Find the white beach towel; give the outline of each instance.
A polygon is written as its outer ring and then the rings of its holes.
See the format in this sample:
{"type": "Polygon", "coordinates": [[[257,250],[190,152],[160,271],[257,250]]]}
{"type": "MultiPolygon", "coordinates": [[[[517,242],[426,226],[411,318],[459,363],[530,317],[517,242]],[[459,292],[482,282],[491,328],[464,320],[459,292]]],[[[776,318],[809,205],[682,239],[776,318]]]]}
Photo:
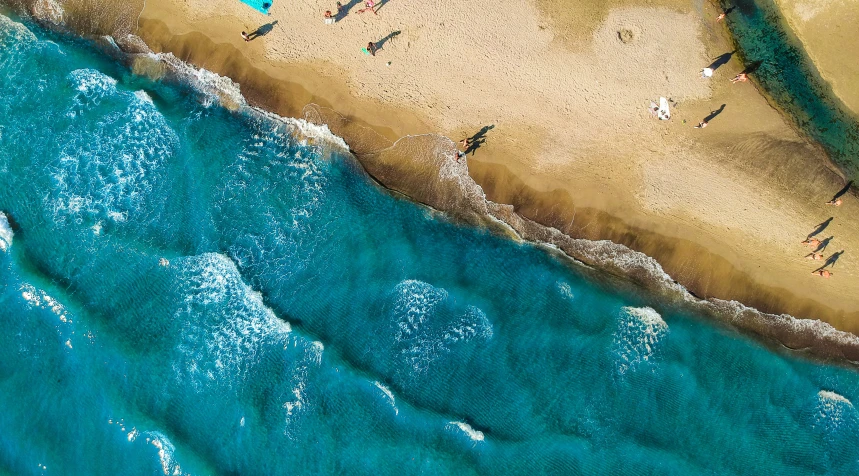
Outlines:
{"type": "Polygon", "coordinates": [[[669,120],[670,116],[669,105],[667,99],[661,96],[659,100],[660,101],[659,108],[657,115],[660,120],[669,120]]]}

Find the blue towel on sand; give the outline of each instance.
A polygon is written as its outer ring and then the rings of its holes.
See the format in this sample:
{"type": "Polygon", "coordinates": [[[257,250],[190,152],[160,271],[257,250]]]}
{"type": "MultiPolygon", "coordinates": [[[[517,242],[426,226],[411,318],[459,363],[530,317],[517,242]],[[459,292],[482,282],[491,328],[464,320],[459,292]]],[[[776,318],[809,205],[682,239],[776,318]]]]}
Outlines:
{"type": "Polygon", "coordinates": [[[269,14],[269,10],[272,4],[272,0],[240,0],[245,4],[251,7],[264,14],[269,14]]]}

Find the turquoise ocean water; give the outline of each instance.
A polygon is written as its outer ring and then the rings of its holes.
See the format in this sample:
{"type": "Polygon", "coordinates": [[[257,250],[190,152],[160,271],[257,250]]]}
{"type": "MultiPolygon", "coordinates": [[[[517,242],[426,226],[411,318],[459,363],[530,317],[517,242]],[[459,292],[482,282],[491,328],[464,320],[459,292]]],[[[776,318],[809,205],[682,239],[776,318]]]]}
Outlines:
{"type": "Polygon", "coordinates": [[[817,364],[779,352],[647,294],[591,272],[537,246],[513,242],[476,228],[457,225],[439,214],[381,190],[324,129],[243,109],[231,113],[195,88],[146,80],[83,45],[0,16],[0,209],[9,219],[0,218],[0,472],[15,474],[726,474],[855,474],[859,469],[858,373],[849,369],[817,364]]]}

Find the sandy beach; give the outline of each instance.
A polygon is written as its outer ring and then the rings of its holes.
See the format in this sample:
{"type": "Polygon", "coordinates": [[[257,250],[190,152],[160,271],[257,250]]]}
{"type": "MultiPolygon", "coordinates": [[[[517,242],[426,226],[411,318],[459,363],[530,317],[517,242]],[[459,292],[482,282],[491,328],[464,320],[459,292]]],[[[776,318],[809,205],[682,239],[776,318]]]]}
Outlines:
{"type": "MultiPolygon", "coordinates": [[[[155,52],[170,52],[184,60],[235,80],[251,103],[286,116],[302,117],[308,103],[331,109],[348,120],[332,121],[331,130],[346,139],[358,156],[384,149],[403,136],[438,133],[456,141],[486,128],[484,143],[467,158],[468,172],[494,202],[512,204],[519,214],[577,237],[612,240],[656,258],[670,275],[698,296],[736,300],[762,310],[827,321],[841,329],[859,333],[859,281],[854,250],[859,250],[859,200],[847,193],[840,208],[824,205],[846,183],[819,147],[807,141],[750,83],[730,84],[729,79],[743,70],[713,5],[671,1],[573,5],[549,0],[513,2],[499,12],[479,3],[438,0],[421,3],[390,0],[373,12],[357,13],[364,6],[352,2],[336,24],[324,25],[323,12],[336,9],[332,1],[274,2],[268,17],[235,0],[148,0],[136,31],[155,52]],[[823,221],[819,239],[833,237],[823,251],[824,259],[836,255],[830,280],[810,274],[822,263],[803,258],[812,251],[799,243],[823,221]],[[646,108],[661,95],[674,103],[671,121],[657,121],[646,108]],[[270,31],[248,43],[238,34],[269,24],[270,31]],[[361,52],[369,40],[381,45],[374,58],[361,52]],[[713,78],[701,79],[699,70],[716,62],[713,78]],[[705,130],[692,128],[706,117],[713,116],[705,130]]],[[[847,104],[856,110],[849,68],[826,67],[839,50],[824,42],[809,51],[821,70],[847,104]]],[[[812,25],[825,11],[806,20],[812,25]]]]}

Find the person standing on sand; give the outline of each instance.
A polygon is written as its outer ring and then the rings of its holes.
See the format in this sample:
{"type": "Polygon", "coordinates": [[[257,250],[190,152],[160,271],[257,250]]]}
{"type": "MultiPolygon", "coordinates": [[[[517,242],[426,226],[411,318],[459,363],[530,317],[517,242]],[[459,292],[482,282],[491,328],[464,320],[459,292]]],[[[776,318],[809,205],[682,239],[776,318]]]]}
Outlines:
{"type": "Polygon", "coordinates": [[[706,127],[707,127],[708,123],[707,121],[703,121],[698,125],[693,127],[696,128],[702,129],[706,127]]]}
{"type": "Polygon", "coordinates": [[[461,145],[464,150],[469,149],[467,148],[471,145],[471,141],[469,138],[465,138],[460,141],[459,140],[459,145],[461,145]]]}
{"type": "Polygon", "coordinates": [[[335,23],[335,19],[332,15],[332,13],[330,10],[325,12],[324,17],[324,23],[329,25],[335,23]]]}
{"type": "Polygon", "coordinates": [[[812,271],[811,275],[812,274],[815,275],[819,275],[820,277],[827,278],[831,277],[834,274],[827,270],[818,270],[816,271],[812,271]]]}
{"type": "Polygon", "coordinates": [[[800,243],[816,249],[821,243],[817,238],[809,238],[811,239],[807,239],[800,243]]]}
{"type": "Polygon", "coordinates": [[[732,83],[743,82],[747,81],[748,77],[746,73],[740,73],[730,80],[732,83]]]}
{"type": "Polygon", "coordinates": [[[242,30],[241,35],[245,42],[249,42],[250,40],[249,36],[248,35],[244,30],[243,32],[242,30]]]}
{"type": "Polygon", "coordinates": [[[823,257],[823,255],[819,253],[812,253],[810,254],[805,256],[806,259],[809,259],[817,261],[821,260],[823,257]]]}
{"type": "Polygon", "coordinates": [[[376,45],[372,42],[368,42],[368,44],[366,48],[367,52],[368,52],[373,56],[375,56],[376,50],[376,45]]]}
{"type": "Polygon", "coordinates": [[[826,202],[826,205],[839,206],[842,204],[842,200],[840,198],[836,198],[838,199],[831,200],[828,202],[826,202]]]}

